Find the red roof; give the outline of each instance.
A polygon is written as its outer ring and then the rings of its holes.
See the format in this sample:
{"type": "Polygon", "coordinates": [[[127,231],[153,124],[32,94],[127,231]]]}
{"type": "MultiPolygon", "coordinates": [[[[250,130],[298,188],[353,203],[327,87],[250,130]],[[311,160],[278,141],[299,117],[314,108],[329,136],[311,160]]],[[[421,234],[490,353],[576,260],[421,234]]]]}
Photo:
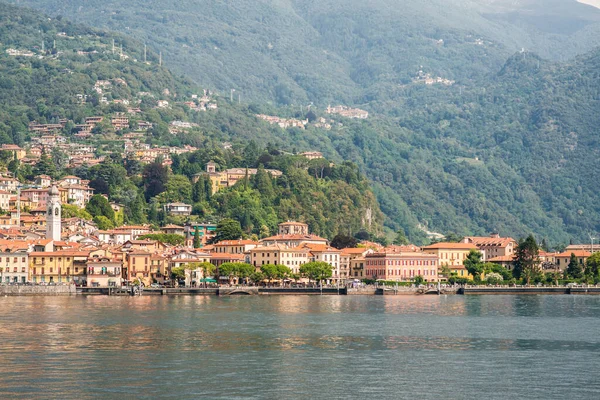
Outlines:
{"type": "Polygon", "coordinates": [[[439,242],[441,243],[436,243],[428,246],[424,246],[423,249],[445,249],[466,250],[475,249],[477,248],[476,244],[472,243],[459,243],[443,242],[439,242]]]}
{"type": "Polygon", "coordinates": [[[571,251],[566,251],[562,253],[556,255],[556,257],[570,257],[572,253],[573,254],[577,257],[590,257],[591,255],[591,253],[587,251],[581,250],[573,250],[571,251]]]}

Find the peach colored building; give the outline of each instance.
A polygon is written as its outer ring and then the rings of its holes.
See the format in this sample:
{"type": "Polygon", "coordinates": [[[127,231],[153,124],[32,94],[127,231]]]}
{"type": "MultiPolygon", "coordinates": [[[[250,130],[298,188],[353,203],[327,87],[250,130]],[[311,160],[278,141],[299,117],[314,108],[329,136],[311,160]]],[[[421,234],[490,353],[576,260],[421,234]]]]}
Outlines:
{"type": "Polygon", "coordinates": [[[367,254],[365,257],[365,278],[378,280],[401,281],[409,281],[421,275],[426,282],[438,282],[438,257],[434,254],[419,252],[393,253],[380,253],[367,254]]]}
{"type": "Polygon", "coordinates": [[[499,236],[500,235],[495,233],[490,235],[490,237],[466,237],[463,239],[463,243],[470,243],[476,245],[477,247],[484,255],[483,260],[486,261],[487,259],[502,256],[508,256],[514,254],[518,245],[517,241],[509,237],[504,238],[499,236]]]}
{"type": "Polygon", "coordinates": [[[273,245],[269,246],[258,247],[251,250],[251,264],[258,268],[263,265],[270,264],[288,266],[294,273],[298,273],[300,266],[308,262],[309,262],[309,250],[305,248],[295,247],[289,247],[282,245],[273,245]]]}

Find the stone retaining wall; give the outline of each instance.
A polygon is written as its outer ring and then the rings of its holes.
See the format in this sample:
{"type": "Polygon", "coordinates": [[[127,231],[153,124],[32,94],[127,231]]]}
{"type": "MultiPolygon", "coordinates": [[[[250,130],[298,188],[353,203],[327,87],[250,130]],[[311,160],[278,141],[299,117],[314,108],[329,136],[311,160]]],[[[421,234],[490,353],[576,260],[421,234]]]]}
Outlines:
{"type": "Polygon", "coordinates": [[[30,286],[28,285],[2,285],[0,288],[0,296],[51,296],[76,295],[76,287],[73,285],[42,286],[34,285],[30,286]]]}

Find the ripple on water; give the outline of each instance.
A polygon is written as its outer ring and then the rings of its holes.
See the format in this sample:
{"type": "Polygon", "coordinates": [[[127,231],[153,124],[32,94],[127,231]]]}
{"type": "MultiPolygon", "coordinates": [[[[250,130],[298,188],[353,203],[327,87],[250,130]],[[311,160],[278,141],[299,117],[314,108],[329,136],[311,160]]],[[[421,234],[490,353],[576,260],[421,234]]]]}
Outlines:
{"type": "Polygon", "coordinates": [[[600,368],[600,341],[596,335],[600,328],[600,298],[580,296],[476,296],[320,297],[285,296],[220,298],[212,297],[142,298],[99,297],[51,298],[6,298],[0,320],[0,359],[0,398],[165,398],[354,398],[376,397],[525,398],[600,398],[600,385],[590,372],[600,368]]]}

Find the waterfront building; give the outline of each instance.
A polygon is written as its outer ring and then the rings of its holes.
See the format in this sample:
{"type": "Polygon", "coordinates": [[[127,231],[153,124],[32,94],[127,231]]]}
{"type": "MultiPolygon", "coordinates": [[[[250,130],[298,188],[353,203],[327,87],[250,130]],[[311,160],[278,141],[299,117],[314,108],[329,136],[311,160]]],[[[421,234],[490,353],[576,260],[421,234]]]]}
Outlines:
{"type": "Polygon", "coordinates": [[[592,253],[584,250],[574,250],[570,251],[566,251],[555,255],[556,265],[560,271],[564,271],[568,266],[570,262],[572,254],[574,255],[580,264],[585,265],[586,261],[590,257],[592,253]]]}
{"type": "Polygon", "coordinates": [[[31,281],[35,283],[68,283],[72,282],[82,284],[86,282],[86,270],[89,253],[88,251],[64,250],[56,251],[31,252],[29,259],[29,270],[31,274],[31,281]]]}
{"type": "Polygon", "coordinates": [[[473,276],[469,274],[464,265],[464,261],[472,250],[476,250],[482,252],[482,260],[485,259],[485,250],[481,250],[473,243],[460,243],[440,242],[428,246],[422,247],[422,251],[429,254],[434,254],[438,260],[438,265],[440,269],[446,266],[450,269],[450,273],[455,275],[460,278],[464,278],[473,279],[473,276]]]}
{"type": "Polygon", "coordinates": [[[438,282],[438,257],[434,254],[419,252],[390,253],[382,252],[378,252],[365,255],[365,278],[368,279],[392,281],[413,281],[415,277],[420,276],[427,282],[438,282]]]}
{"type": "MultiPolygon", "coordinates": [[[[366,278],[365,269],[366,264],[366,260],[365,256],[362,256],[350,259],[349,264],[349,274],[352,279],[357,279],[361,280],[366,278]]],[[[370,252],[366,254],[371,254],[370,252]]]]}
{"type": "Polygon", "coordinates": [[[251,256],[251,264],[259,269],[263,265],[271,264],[278,265],[284,265],[291,269],[293,273],[299,273],[300,266],[310,261],[309,256],[309,251],[307,248],[297,247],[290,247],[280,244],[273,244],[275,245],[257,247],[250,250],[251,256]]]}
{"type": "Polygon", "coordinates": [[[591,253],[600,252],[600,243],[596,242],[598,243],[577,244],[571,244],[566,247],[565,252],[570,252],[575,250],[579,250],[586,251],[591,253]]]}
{"type": "Polygon", "coordinates": [[[237,253],[238,254],[228,253],[218,253],[212,252],[210,258],[210,262],[217,267],[225,263],[243,263],[249,261],[250,256],[248,255],[237,253]]]}
{"type": "Polygon", "coordinates": [[[341,250],[331,247],[325,244],[317,244],[305,243],[302,247],[309,250],[309,262],[325,262],[332,266],[332,280],[339,280],[341,276],[340,273],[340,258],[341,250]]]}
{"type": "Polygon", "coordinates": [[[153,254],[150,259],[151,266],[150,267],[150,273],[152,280],[153,280],[161,284],[170,279],[170,275],[169,262],[170,258],[168,256],[160,254],[153,254]]]}
{"type": "Polygon", "coordinates": [[[251,240],[224,240],[226,241],[221,241],[213,245],[213,250],[212,252],[213,256],[217,253],[243,254],[248,252],[259,245],[259,243],[251,240]]]}
{"type": "Polygon", "coordinates": [[[122,262],[118,260],[107,258],[109,257],[93,257],[87,260],[87,284],[91,287],[116,287],[121,285],[122,280],[121,276],[122,262]]]}
{"type": "Polygon", "coordinates": [[[329,240],[312,234],[281,234],[261,239],[260,244],[266,246],[281,245],[289,247],[297,247],[301,246],[305,244],[320,244],[327,245],[329,240]]]}
{"type": "Polygon", "coordinates": [[[29,256],[27,252],[27,245],[23,246],[16,246],[11,249],[6,247],[4,251],[0,252],[0,283],[24,283],[30,278],[28,277],[29,271],[29,256]]]}
{"type": "Polygon", "coordinates": [[[364,256],[365,256],[374,252],[374,249],[367,248],[361,247],[363,248],[346,248],[341,250],[340,257],[340,279],[343,280],[358,278],[359,273],[363,274],[364,264],[364,256]],[[362,258],[363,267],[360,267],[360,263],[356,265],[358,267],[356,271],[353,270],[352,261],[362,258]]]}
{"type": "Polygon", "coordinates": [[[497,233],[493,233],[488,237],[466,237],[463,239],[463,243],[469,243],[473,244],[482,252],[483,256],[482,260],[487,262],[487,259],[502,256],[509,256],[514,254],[518,245],[517,241],[509,237],[503,238],[497,233]]]}

